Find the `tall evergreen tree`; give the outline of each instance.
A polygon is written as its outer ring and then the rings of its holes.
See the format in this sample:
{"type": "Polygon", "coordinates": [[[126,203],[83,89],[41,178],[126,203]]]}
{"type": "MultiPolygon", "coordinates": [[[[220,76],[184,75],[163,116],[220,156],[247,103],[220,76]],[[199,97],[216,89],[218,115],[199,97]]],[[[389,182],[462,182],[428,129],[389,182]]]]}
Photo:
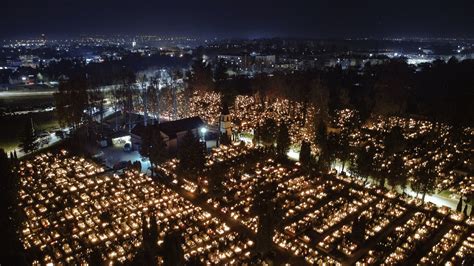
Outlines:
{"type": "Polygon", "coordinates": [[[352,225],[352,228],[351,237],[355,242],[360,243],[364,242],[365,237],[364,239],[366,229],[368,222],[367,218],[365,215],[361,215],[355,219],[352,225]]]}
{"type": "Polygon", "coordinates": [[[215,68],[214,75],[214,79],[219,90],[221,90],[220,86],[222,85],[223,81],[227,80],[228,77],[227,70],[226,66],[225,66],[223,61],[219,61],[216,66],[215,68]]]}
{"type": "Polygon", "coordinates": [[[392,188],[393,189],[397,186],[401,186],[402,189],[405,189],[407,181],[407,173],[405,165],[402,156],[398,154],[395,154],[392,161],[391,162],[388,167],[387,176],[388,183],[392,188]]]}
{"type": "Polygon", "coordinates": [[[168,153],[167,146],[161,134],[159,127],[155,125],[150,125],[145,128],[144,134],[142,138],[142,144],[140,148],[140,154],[144,157],[148,157],[150,161],[151,167],[151,171],[153,177],[154,174],[154,170],[156,166],[165,162],[168,158],[168,153]]]}
{"type": "Polygon", "coordinates": [[[339,153],[340,144],[338,135],[334,133],[330,133],[327,138],[326,147],[326,152],[322,154],[322,158],[325,164],[331,166],[332,166],[332,164],[336,159],[339,153]]]}
{"type": "Polygon", "coordinates": [[[416,176],[414,182],[412,185],[413,190],[417,192],[422,194],[422,202],[424,203],[425,198],[426,194],[433,193],[435,191],[436,179],[437,176],[435,168],[435,162],[430,158],[426,158],[425,160],[416,171],[416,176]]]}
{"type": "Polygon", "coordinates": [[[342,167],[341,171],[343,172],[345,169],[346,162],[349,158],[350,152],[349,154],[350,149],[349,142],[349,136],[344,131],[339,134],[339,137],[335,143],[335,145],[336,157],[340,160],[342,164],[342,167]]]}
{"type": "Polygon", "coordinates": [[[207,63],[201,59],[197,59],[199,60],[195,60],[192,66],[191,74],[188,81],[188,87],[193,91],[204,92],[214,91],[214,84],[211,66],[207,63]]]}
{"type": "Polygon", "coordinates": [[[39,144],[40,143],[36,142],[36,137],[32,121],[28,121],[25,126],[25,127],[21,141],[20,146],[26,154],[34,151],[38,149],[39,144]]]}
{"type": "Polygon", "coordinates": [[[193,177],[201,173],[204,168],[206,159],[205,154],[204,145],[199,140],[192,132],[193,131],[188,131],[179,144],[178,150],[178,157],[180,161],[179,166],[180,171],[184,174],[189,175],[193,177]]]}
{"type": "Polygon", "coordinates": [[[406,145],[404,136],[403,136],[401,127],[397,126],[392,128],[390,132],[386,135],[384,141],[385,151],[388,156],[392,156],[393,154],[402,152],[405,148],[406,145]]]}
{"type": "Polygon", "coordinates": [[[226,133],[221,133],[220,136],[219,140],[220,144],[225,145],[230,145],[231,143],[231,141],[229,137],[226,133]]]}
{"type": "Polygon", "coordinates": [[[456,208],[456,209],[457,212],[461,212],[462,210],[462,205],[463,197],[461,196],[456,208]]]}
{"type": "Polygon", "coordinates": [[[88,83],[85,74],[76,74],[66,81],[60,83],[58,90],[54,95],[56,109],[60,123],[72,127],[73,129],[77,128],[82,121],[86,118],[86,113],[84,112],[88,106],[88,83]]]}
{"type": "Polygon", "coordinates": [[[325,169],[329,168],[330,160],[330,153],[328,147],[328,138],[327,127],[323,120],[321,118],[317,124],[316,122],[315,142],[319,150],[318,157],[318,164],[320,168],[325,169]]]}
{"type": "Polygon", "coordinates": [[[152,174],[154,172],[154,168],[159,165],[165,162],[168,158],[168,153],[167,146],[160,132],[159,128],[155,127],[153,131],[153,136],[151,140],[151,147],[149,155],[150,162],[152,170],[152,174]]]}
{"type": "Polygon", "coordinates": [[[156,265],[157,261],[158,251],[158,235],[159,231],[157,222],[156,217],[154,213],[150,214],[147,221],[147,215],[142,214],[141,221],[142,219],[142,243],[139,250],[135,256],[132,265],[156,265]]]}
{"type": "Polygon", "coordinates": [[[267,118],[261,127],[259,127],[259,137],[262,144],[268,147],[273,147],[274,144],[276,140],[277,135],[278,127],[275,121],[276,120],[270,119],[272,118],[267,118]]]}
{"type": "Polygon", "coordinates": [[[97,248],[93,248],[92,252],[89,254],[88,258],[88,262],[90,265],[99,266],[103,264],[103,259],[99,249],[97,248]]]}
{"type": "Polygon", "coordinates": [[[270,183],[266,184],[259,184],[256,189],[256,196],[253,207],[253,211],[257,214],[259,220],[256,239],[256,246],[257,250],[265,255],[267,253],[272,250],[273,244],[272,238],[274,234],[274,230],[279,223],[278,217],[281,217],[276,200],[277,187],[276,183],[270,183]]]}
{"type": "Polygon", "coordinates": [[[219,195],[223,192],[224,186],[223,186],[225,171],[222,164],[218,162],[210,169],[207,176],[208,176],[209,191],[215,195],[219,195]]]}
{"type": "Polygon", "coordinates": [[[375,148],[372,146],[369,146],[365,147],[359,147],[356,149],[354,163],[351,164],[351,171],[357,175],[361,177],[364,177],[366,181],[368,177],[368,176],[373,174],[374,158],[375,152],[375,148]]]}
{"type": "Polygon", "coordinates": [[[280,126],[277,137],[277,154],[282,157],[286,157],[286,155],[290,148],[290,144],[291,144],[290,138],[287,125],[283,122],[280,126]]]}
{"type": "MultiPolygon", "coordinates": [[[[148,126],[146,127],[145,128],[143,134],[141,138],[142,142],[140,147],[139,152],[141,156],[150,159],[150,156],[152,148],[152,141],[154,134],[154,130],[153,126],[148,126]]],[[[153,175],[153,166],[152,168],[152,177],[153,175]]]]}
{"type": "Polygon", "coordinates": [[[180,266],[184,265],[184,252],[182,246],[184,239],[179,231],[171,231],[165,236],[163,244],[163,262],[165,266],[180,266]]]}
{"type": "Polygon", "coordinates": [[[309,169],[311,164],[311,150],[310,143],[306,141],[303,140],[301,145],[300,154],[299,160],[301,164],[304,169],[309,169]]]}
{"type": "Polygon", "coordinates": [[[0,241],[0,264],[10,265],[13,261],[15,265],[27,265],[25,256],[24,255],[25,252],[17,234],[20,225],[19,216],[16,208],[18,205],[18,192],[19,180],[15,168],[16,167],[15,163],[10,160],[4,150],[0,148],[0,211],[3,215],[0,215],[0,234],[2,237],[2,241],[0,241]]]}

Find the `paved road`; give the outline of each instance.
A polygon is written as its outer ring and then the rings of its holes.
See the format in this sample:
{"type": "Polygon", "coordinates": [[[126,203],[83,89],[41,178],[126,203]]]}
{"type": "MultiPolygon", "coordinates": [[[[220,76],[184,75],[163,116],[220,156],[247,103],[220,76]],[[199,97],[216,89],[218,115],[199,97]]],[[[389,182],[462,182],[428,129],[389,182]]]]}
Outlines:
{"type": "Polygon", "coordinates": [[[103,159],[107,167],[112,168],[117,163],[123,161],[131,161],[132,163],[136,161],[140,161],[142,166],[142,172],[147,173],[150,166],[150,163],[148,159],[142,158],[138,151],[133,151],[127,152],[123,151],[123,145],[113,145],[113,146],[102,148],[101,151],[103,153],[99,158],[103,159]]]}
{"type": "Polygon", "coordinates": [[[40,96],[51,95],[57,91],[55,90],[50,90],[30,91],[23,91],[19,90],[21,91],[0,91],[0,98],[22,97],[40,96]]]}

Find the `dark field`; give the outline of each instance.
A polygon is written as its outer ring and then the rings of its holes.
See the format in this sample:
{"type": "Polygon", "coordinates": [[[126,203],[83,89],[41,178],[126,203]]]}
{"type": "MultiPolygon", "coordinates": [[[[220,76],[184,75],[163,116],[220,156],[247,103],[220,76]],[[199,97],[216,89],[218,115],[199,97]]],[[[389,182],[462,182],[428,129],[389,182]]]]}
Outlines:
{"type": "MultiPolygon", "coordinates": [[[[26,124],[32,119],[36,130],[50,130],[58,127],[55,111],[50,111],[48,112],[32,112],[27,114],[7,115],[0,115],[0,147],[8,151],[18,146],[26,124]]],[[[35,95],[33,96],[20,96],[0,97],[0,110],[10,112],[29,110],[37,110],[52,106],[54,102],[52,95],[35,95]]]]}

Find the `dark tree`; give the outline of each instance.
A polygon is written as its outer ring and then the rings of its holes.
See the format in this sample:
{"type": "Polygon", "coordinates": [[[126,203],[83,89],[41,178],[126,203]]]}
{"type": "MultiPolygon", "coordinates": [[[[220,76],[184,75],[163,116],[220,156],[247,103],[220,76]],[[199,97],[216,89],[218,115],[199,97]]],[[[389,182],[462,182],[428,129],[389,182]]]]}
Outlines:
{"type": "Polygon", "coordinates": [[[318,164],[320,168],[324,169],[328,169],[331,161],[330,151],[328,148],[328,138],[327,127],[323,120],[321,118],[318,123],[316,125],[315,142],[319,150],[318,159],[318,164]]]}
{"type": "Polygon", "coordinates": [[[385,137],[384,142],[385,148],[385,152],[388,156],[392,156],[393,154],[402,152],[405,148],[406,145],[404,136],[403,136],[401,127],[397,126],[391,129],[390,133],[388,133],[385,137]]]}
{"type": "Polygon", "coordinates": [[[176,231],[171,231],[165,236],[163,244],[163,249],[164,253],[163,260],[165,266],[177,266],[184,265],[184,252],[182,246],[184,240],[180,232],[176,231]]]}
{"type": "Polygon", "coordinates": [[[159,253],[158,246],[158,235],[159,231],[157,221],[154,213],[149,216],[148,222],[145,214],[142,214],[142,244],[136,255],[134,259],[133,264],[137,265],[156,265],[157,261],[158,251],[159,253]]]}
{"type": "Polygon", "coordinates": [[[94,248],[90,254],[89,253],[88,259],[88,263],[93,266],[99,266],[103,264],[103,259],[99,249],[98,248],[94,248]]]}
{"type": "Polygon", "coordinates": [[[203,171],[205,164],[205,152],[203,143],[194,135],[192,131],[188,131],[179,144],[178,149],[178,157],[180,161],[179,165],[179,169],[183,174],[195,177],[203,171]]]}
{"type": "Polygon", "coordinates": [[[430,158],[426,158],[425,160],[416,171],[416,176],[414,181],[412,184],[412,189],[418,193],[422,193],[422,202],[424,203],[425,198],[426,194],[430,194],[435,191],[436,179],[437,176],[435,168],[435,162],[430,158]]]}
{"type": "Polygon", "coordinates": [[[216,66],[215,68],[214,75],[214,79],[219,90],[220,92],[222,84],[222,83],[227,80],[228,76],[226,67],[222,61],[219,61],[216,66]]]}
{"type": "Polygon", "coordinates": [[[152,169],[158,165],[163,163],[168,159],[168,155],[167,146],[159,130],[159,128],[156,128],[151,141],[151,148],[150,152],[149,157],[151,164],[152,169]]]}
{"type": "Polygon", "coordinates": [[[462,210],[462,205],[463,197],[461,196],[456,208],[456,209],[457,212],[461,212],[462,210]]]}
{"type": "Polygon", "coordinates": [[[226,133],[222,133],[221,135],[220,133],[220,137],[219,140],[220,144],[225,145],[230,145],[231,143],[231,141],[229,137],[226,133]]]}
{"type": "Polygon", "coordinates": [[[356,163],[351,164],[351,171],[355,173],[355,174],[365,178],[366,181],[368,177],[368,176],[373,174],[374,158],[375,152],[375,148],[372,146],[369,146],[365,147],[358,147],[356,150],[355,154],[355,158],[354,162],[356,163]]]}
{"type": "Polygon", "coordinates": [[[253,207],[253,211],[257,214],[259,220],[256,239],[256,247],[258,251],[265,255],[272,250],[273,246],[273,239],[274,231],[279,222],[278,217],[282,217],[278,214],[280,210],[278,209],[276,199],[277,187],[276,183],[267,183],[265,184],[259,184],[256,190],[256,194],[253,207]]]}
{"type": "Polygon", "coordinates": [[[332,164],[336,159],[341,152],[343,150],[339,148],[341,148],[339,136],[335,133],[329,133],[328,136],[326,144],[326,154],[322,157],[326,163],[324,164],[331,166],[332,168],[332,164]]]}
{"type": "Polygon", "coordinates": [[[351,237],[355,242],[360,243],[364,242],[365,231],[368,223],[367,218],[363,215],[354,220],[352,227],[351,237]]]}
{"type": "Polygon", "coordinates": [[[224,189],[223,183],[225,179],[225,171],[223,166],[221,163],[217,162],[209,171],[207,176],[208,176],[209,191],[215,195],[216,196],[222,194],[224,189]]]}
{"type": "Polygon", "coordinates": [[[267,118],[264,122],[262,126],[258,129],[259,131],[259,137],[263,145],[267,146],[268,147],[273,147],[274,144],[276,140],[277,135],[278,127],[276,123],[273,119],[267,118]]]}
{"type": "Polygon", "coordinates": [[[286,123],[282,123],[280,126],[278,133],[276,143],[277,141],[277,153],[280,157],[285,158],[290,148],[290,144],[291,144],[290,138],[288,130],[286,123]]]}
{"type": "Polygon", "coordinates": [[[306,141],[302,141],[299,159],[300,162],[302,167],[305,169],[310,169],[311,165],[312,158],[311,157],[311,150],[310,143],[306,141]]]}
{"type": "Polygon", "coordinates": [[[310,83],[311,88],[311,92],[310,96],[312,100],[312,101],[318,108],[318,113],[321,120],[326,120],[327,122],[329,111],[329,90],[325,83],[321,78],[319,74],[317,74],[310,83]]]}
{"type": "Polygon", "coordinates": [[[21,139],[20,147],[22,148],[25,153],[29,153],[34,151],[38,149],[39,144],[36,140],[36,135],[33,127],[33,123],[32,120],[31,120],[26,123],[22,138],[21,139]]]}
{"type": "Polygon", "coordinates": [[[10,265],[13,261],[15,265],[27,265],[26,259],[24,256],[24,250],[19,240],[19,236],[15,233],[19,230],[19,214],[17,209],[18,203],[18,192],[19,180],[15,168],[16,161],[10,160],[4,150],[0,148],[0,211],[3,215],[0,215],[0,235],[2,236],[2,240],[0,243],[0,264],[10,265]]]}
{"type": "Polygon", "coordinates": [[[98,111],[99,113],[98,121],[102,127],[103,120],[103,116],[105,111],[105,94],[101,87],[99,82],[95,80],[88,80],[88,102],[87,106],[88,114],[88,127],[92,127],[91,126],[92,121],[94,121],[95,111],[98,111]]]}
{"type": "Polygon", "coordinates": [[[390,60],[388,63],[375,67],[375,81],[374,85],[375,97],[375,102],[374,111],[379,114],[386,115],[397,115],[404,114],[406,110],[409,97],[411,93],[411,89],[413,86],[413,69],[405,61],[396,59],[398,60],[390,60]]]}
{"type": "Polygon", "coordinates": [[[168,159],[168,155],[167,146],[162,136],[158,126],[152,125],[148,125],[150,126],[145,127],[144,135],[142,139],[142,144],[140,148],[140,154],[144,157],[148,157],[150,161],[151,167],[151,171],[153,177],[154,175],[154,171],[156,166],[163,163],[168,159]]]}
{"type": "Polygon", "coordinates": [[[133,169],[137,171],[141,171],[141,162],[138,160],[137,160],[133,162],[132,167],[133,169]]]}
{"type": "Polygon", "coordinates": [[[72,77],[68,80],[60,83],[58,90],[54,95],[56,109],[60,123],[71,127],[74,129],[78,127],[81,122],[86,118],[86,113],[84,112],[88,107],[88,83],[86,78],[84,74],[80,74],[72,77]]]}
{"type": "Polygon", "coordinates": [[[339,138],[336,141],[334,147],[335,145],[335,153],[336,157],[340,160],[342,164],[342,168],[341,171],[344,172],[345,168],[346,162],[349,158],[350,152],[349,154],[350,149],[349,144],[349,138],[348,134],[344,133],[347,131],[343,131],[339,134],[339,138]]]}
{"type": "Polygon", "coordinates": [[[208,92],[214,90],[214,84],[212,72],[211,65],[205,62],[201,59],[197,59],[199,60],[195,60],[192,66],[191,74],[188,81],[188,86],[192,91],[203,92],[208,92]]]}
{"type": "Polygon", "coordinates": [[[388,167],[387,176],[388,183],[392,188],[393,189],[397,186],[399,186],[403,188],[401,189],[405,189],[407,183],[408,173],[405,166],[402,156],[398,154],[393,155],[393,159],[390,163],[388,167]]]}
{"type": "Polygon", "coordinates": [[[255,129],[254,131],[254,135],[252,141],[253,145],[256,145],[260,143],[261,141],[262,132],[262,128],[260,124],[257,124],[255,129]]]}

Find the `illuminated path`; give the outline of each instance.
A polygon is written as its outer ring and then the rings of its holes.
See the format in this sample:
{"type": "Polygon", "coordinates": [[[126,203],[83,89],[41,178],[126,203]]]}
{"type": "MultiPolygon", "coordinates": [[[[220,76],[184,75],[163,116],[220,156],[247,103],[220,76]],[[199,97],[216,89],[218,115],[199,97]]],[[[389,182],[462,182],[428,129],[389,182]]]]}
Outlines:
{"type": "MultiPolygon", "coordinates": [[[[431,195],[427,194],[426,193],[425,200],[425,201],[430,202],[438,206],[439,207],[446,206],[450,208],[451,209],[456,210],[457,205],[459,201],[459,196],[456,195],[456,198],[448,198],[443,196],[438,193],[434,194],[431,195]]],[[[415,192],[408,186],[404,191],[405,191],[405,193],[412,197],[416,197],[417,192],[415,192]]],[[[336,169],[338,173],[340,173],[342,169],[342,165],[339,161],[332,163],[334,164],[334,168],[336,169]]],[[[397,187],[397,192],[402,193],[402,189],[401,189],[397,187]]],[[[368,181],[372,183],[376,183],[370,178],[368,178],[368,181]]],[[[422,195],[420,193],[417,198],[422,199],[422,195]]],[[[347,169],[348,165],[346,162],[345,169],[347,169]]],[[[387,184],[385,188],[390,188],[387,184]]],[[[361,177],[357,176],[357,177],[362,179],[361,177]]]]}

